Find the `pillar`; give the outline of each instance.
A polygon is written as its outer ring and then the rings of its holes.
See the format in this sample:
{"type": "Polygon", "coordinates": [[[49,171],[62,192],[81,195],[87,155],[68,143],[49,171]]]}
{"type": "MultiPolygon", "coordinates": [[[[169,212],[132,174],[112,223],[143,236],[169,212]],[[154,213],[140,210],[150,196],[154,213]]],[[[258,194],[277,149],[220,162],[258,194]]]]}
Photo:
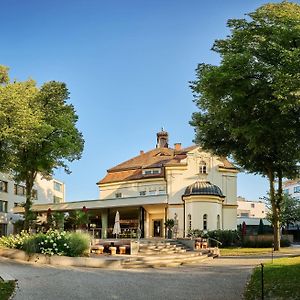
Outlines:
{"type": "Polygon", "coordinates": [[[140,207],[139,216],[139,225],[141,232],[141,238],[144,238],[145,236],[145,229],[144,225],[145,221],[145,211],[143,207],[140,207]]]}
{"type": "Polygon", "coordinates": [[[101,237],[102,239],[106,239],[107,237],[108,218],[108,209],[102,209],[101,212],[101,225],[102,223],[101,237]]]}

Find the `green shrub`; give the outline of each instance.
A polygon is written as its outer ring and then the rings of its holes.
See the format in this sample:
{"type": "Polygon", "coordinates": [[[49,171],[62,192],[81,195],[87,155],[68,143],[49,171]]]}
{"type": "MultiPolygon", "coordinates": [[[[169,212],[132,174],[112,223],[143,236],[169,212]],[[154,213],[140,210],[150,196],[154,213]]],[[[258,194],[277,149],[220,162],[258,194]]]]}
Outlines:
{"type": "Polygon", "coordinates": [[[12,235],[5,237],[0,238],[0,246],[4,246],[4,247],[21,249],[25,251],[30,254],[36,253],[40,253],[48,255],[56,255],[77,256],[81,256],[85,254],[89,249],[90,245],[90,238],[88,234],[80,233],[74,233],[76,232],[69,233],[62,231],[61,233],[57,230],[50,230],[46,233],[40,233],[31,235],[25,232],[17,235],[12,235]]]}
{"type": "MultiPolygon", "coordinates": [[[[272,248],[273,246],[273,241],[271,240],[247,240],[247,239],[243,242],[242,246],[244,247],[251,248],[272,248]]],[[[282,239],[280,242],[281,247],[288,247],[291,245],[290,241],[286,239],[282,239]]]]}
{"type": "Polygon", "coordinates": [[[204,234],[202,230],[196,229],[193,229],[189,230],[189,231],[187,236],[190,237],[195,238],[199,237],[203,237],[204,234]]]}
{"type": "Polygon", "coordinates": [[[245,239],[242,244],[243,247],[252,248],[271,248],[273,244],[273,241],[271,240],[251,240],[245,239]]]}
{"type": "MultiPolygon", "coordinates": [[[[215,239],[221,242],[223,244],[218,246],[222,247],[225,247],[236,246],[240,245],[241,241],[238,231],[234,230],[217,230],[213,231],[210,231],[204,236],[215,239]]],[[[211,247],[212,246],[214,246],[216,242],[215,243],[212,239],[210,242],[211,247]]]]}
{"type": "Polygon", "coordinates": [[[72,232],[74,233],[69,233],[67,237],[69,247],[65,254],[68,256],[74,256],[72,257],[83,255],[89,250],[90,244],[90,237],[88,234],[80,233],[72,232]]]}
{"type": "Polygon", "coordinates": [[[30,234],[29,233],[25,231],[21,231],[19,234],[15,235],[4,236],[0,238],[0,246],[9,248],[22,249],[24,241],[28,239],[30,236],[30,234]]]}
{"type": "Polygon", "coordinates": [[[43,234],[39,233],[40,234],[31,235],[28,239],[24,240],[24,242],[22,248],[23,250],[29,254],[37,253],[41,253],[40,246],[39,248],[39,243],[44,239],[43,234]]]}
{"type": "Polygon", "coordinates": [[[287,247],[291,246],[291,242],[287,239],[282,239],[280,242],[281,247],[287,247]]]}

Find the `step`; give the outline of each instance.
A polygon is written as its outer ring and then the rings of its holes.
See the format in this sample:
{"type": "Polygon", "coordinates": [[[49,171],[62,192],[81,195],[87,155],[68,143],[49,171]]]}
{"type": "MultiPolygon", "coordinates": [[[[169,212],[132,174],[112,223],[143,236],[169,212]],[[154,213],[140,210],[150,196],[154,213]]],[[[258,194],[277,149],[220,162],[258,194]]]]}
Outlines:
{"type": "Polygon", "coordinates": [[[151,268],[160,267],[173,267],[182,265],[187,264],[196,264],[208,259],[212,259],[214,258],[207,256],[209,255],[190,255],[188,256],[181,256],[165,257],[159,256],[161,257],[140,257],[135,259],[137,260],[132,260],[124,262],[123,265],[124,268],[140,268],[145,267],[143,268],[153,267],[151,268]]]}

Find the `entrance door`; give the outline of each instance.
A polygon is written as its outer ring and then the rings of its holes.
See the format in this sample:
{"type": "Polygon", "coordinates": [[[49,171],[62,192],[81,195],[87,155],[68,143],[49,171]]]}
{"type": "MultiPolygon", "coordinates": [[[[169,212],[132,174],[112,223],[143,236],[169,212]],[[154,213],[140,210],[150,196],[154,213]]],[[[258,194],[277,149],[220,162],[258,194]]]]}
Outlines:
{"type": "Polygon", "coordinates": [[[162,235],[162,220],[153,220],[153,236],[156,237],[161,237],[162,235]]]}

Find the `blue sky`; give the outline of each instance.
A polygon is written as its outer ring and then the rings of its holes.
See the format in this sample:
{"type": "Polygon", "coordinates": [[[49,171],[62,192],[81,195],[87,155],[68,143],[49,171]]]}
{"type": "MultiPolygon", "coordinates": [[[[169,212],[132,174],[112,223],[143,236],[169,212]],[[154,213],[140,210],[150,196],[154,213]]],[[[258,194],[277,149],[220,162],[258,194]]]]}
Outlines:
{"type": "MultiPolygon", "coordinates": [[[[245,13],[250,12],[268,1],[220,0],[202,1],[184,0],[118,0],[112,1],[92,0],[25,0],[0,0],[1,6],[0,30],[1,34],[0,63],[11,68],[11,79],[24,80],[30,77],[36,80],[39,84],[51,80],[64,81],[70,90],[70,102],[74,105],[79,116],[78,126],[85,138],[85,149],[81,160],[71,164],[72,174],[67,176],[60,170],[56,172],[56,177],[66,183],[68,201],[98,198],[98,189],[95,183],[105,175],[107,169],[138,154],[140,150],[149,150],[155,147],[156,133],[162,126],[169,132],[171,145],[176,142],[181,142],[185,146],[191,145],[194,135],[193,129],[189,124],[190,116],[196,109],[188,82],[195,78],[195,67],[201,62],[218,64],[219,57],[210,50],[214,40],[227,36],[226,21],[231,18],[242,18],[245,13]]],[[[258,176],[240,174],[238,180],[238,194],[249,199],[255,199],[266,194],[268,186],[266,181],[258,176]]]]}

